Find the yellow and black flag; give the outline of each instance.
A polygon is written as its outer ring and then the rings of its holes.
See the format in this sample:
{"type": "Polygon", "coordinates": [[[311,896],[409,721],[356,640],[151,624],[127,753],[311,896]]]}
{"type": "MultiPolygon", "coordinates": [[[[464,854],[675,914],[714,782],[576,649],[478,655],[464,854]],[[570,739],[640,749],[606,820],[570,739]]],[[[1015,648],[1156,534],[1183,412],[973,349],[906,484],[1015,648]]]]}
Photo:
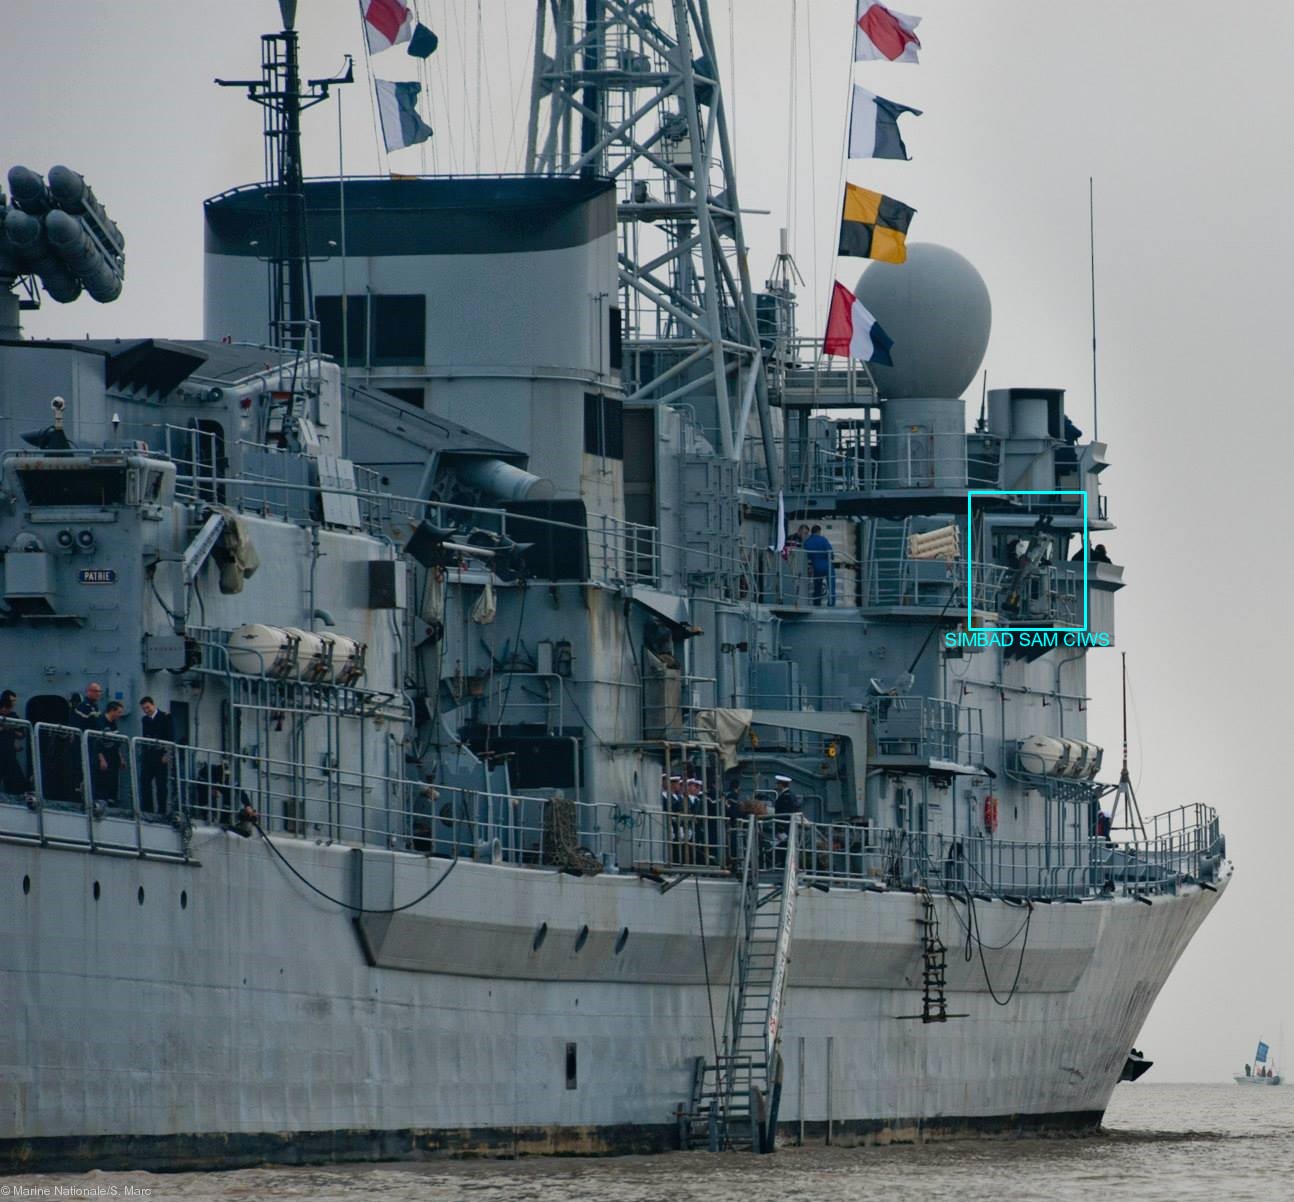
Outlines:
{"type": "Polygon", "coordinates": [[[916,210],[890,197],[847,183],[844,202],[838,252],[842,256],[869,258],[898,264],[906,261],[905,239],[910,221],[916,210]]]}

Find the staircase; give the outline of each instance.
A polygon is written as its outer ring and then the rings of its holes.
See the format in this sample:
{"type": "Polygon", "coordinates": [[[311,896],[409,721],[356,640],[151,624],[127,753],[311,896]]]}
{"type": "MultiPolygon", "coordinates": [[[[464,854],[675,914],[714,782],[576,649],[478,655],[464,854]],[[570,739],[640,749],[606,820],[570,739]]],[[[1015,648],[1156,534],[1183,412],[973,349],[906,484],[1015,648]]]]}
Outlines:
{"type": "Polygon", "coordinates": [[[893,607],[904,603],[904,578],[907,567],[907,545],[912,519],[906,518],[901,521],[879,520],[872,524],[868,572],[870,586],[867,592],[867,605],[877,607],[893,607]]]}
{"type": "Polygon", "coordinates": [[[686,1148],[706,1146],[714,1151],[744,1146],[757,1151],[772,1151],[781,1087],[780,1041],[782,1009],[788,971],[796,892],[801,817],[796,814],[761,823],[752,817],[748,822],[741,885],[739,922],[730,977],[723,1042],[716,1062],[700,1056],[695,1067],[690,1105],[679,1116],[681,1145],[686,1148]],[[761,861],[772,865],[761,870],[761,861]]]}

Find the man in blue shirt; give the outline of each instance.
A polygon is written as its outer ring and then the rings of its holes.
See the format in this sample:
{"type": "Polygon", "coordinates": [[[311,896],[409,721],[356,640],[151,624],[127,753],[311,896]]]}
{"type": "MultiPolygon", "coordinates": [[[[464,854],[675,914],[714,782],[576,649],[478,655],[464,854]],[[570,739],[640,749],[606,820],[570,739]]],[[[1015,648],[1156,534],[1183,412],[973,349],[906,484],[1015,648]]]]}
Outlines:
{"type": "MultiPolygon", "coordinates": [[[[812,604],[821,607],[824,597],[828,595],[828,582],[832,568],[832,545],[822,533],[821,525],[814,525],[808,537],[802,545],[807,556],[810,575],[813,582],[812,604]]],[[[829,604],[834,604],[834,589],[830,596],[829,604]]]]}

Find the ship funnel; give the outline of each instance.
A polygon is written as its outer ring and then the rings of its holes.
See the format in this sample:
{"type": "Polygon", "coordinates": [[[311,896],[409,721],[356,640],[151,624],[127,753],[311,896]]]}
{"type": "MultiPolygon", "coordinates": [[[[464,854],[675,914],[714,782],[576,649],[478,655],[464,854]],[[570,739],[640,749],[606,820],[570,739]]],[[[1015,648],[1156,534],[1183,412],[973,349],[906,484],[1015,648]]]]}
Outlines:
{"type": "Polygon", "coordinates": [[[294,30],[297,10],[297,0],[279,0],[279,5],[284,30],[294,30]]]}

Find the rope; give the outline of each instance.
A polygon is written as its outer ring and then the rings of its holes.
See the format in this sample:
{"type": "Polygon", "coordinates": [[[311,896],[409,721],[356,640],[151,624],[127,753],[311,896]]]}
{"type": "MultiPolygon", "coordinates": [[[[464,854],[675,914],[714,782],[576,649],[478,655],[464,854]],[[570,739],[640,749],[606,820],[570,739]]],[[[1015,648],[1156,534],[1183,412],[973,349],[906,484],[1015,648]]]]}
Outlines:
{"type": "Polygon", "coordinates": [[[359,906],[331,896],[316,886],[298,871],[274,844],[258,821],[252,823],[271,852],[298,880],[313,892],[332,903],[358,914],[395,914],[411,908],[424,900],[438,889],[454,870],[458,862],[457,854],[443,874],[428,888],[422,894],[405,904],[394,908],[373,909],[359,906]]]}
{"type": "MultiPolygon", "coordinates": [[[[996,1005],[1004,1007],[1010,1003],[1018,990],[1033,912],[1032,902],[1025,901],[1029,911],[1022,926],[1023,936],[1017,966],[1010,989],[1004,998],[1000,998],[995,990],[988,971],[984,951],[986,945],[979,935],[979,923],[972,897],[968,890],[967,899],[971,926],[975,932],[975,942],[986,984],[991,997],[996,1005]]],[[[970,937],[968,933],[966,952],[966,959],[970,961],[970,937]]]]}

